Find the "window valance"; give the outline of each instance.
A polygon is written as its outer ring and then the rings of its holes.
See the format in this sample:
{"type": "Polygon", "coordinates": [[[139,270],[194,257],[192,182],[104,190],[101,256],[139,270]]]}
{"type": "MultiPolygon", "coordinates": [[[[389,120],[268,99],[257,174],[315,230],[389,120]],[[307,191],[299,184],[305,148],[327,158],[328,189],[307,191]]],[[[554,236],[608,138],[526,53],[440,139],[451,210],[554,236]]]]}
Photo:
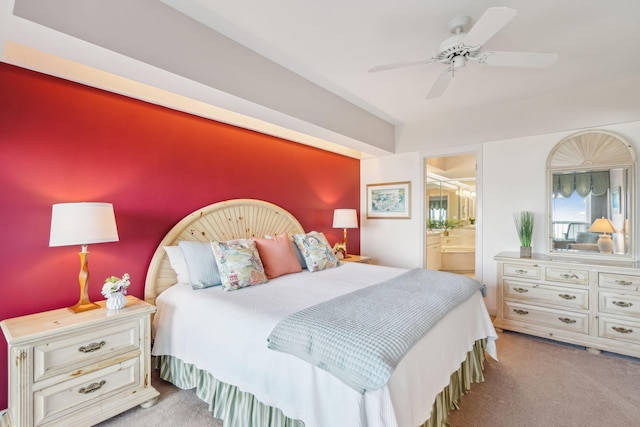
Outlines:
{"type": "Polygon", "coordinates": [[[568,198],[572,195],[575,190],[581,197],[585,197],[591,193],[596,196],[604,195],[609,188],[610,184],[609,171],[600,171],[596,172],[578,172],[559,174],[553,174],[553,197],[560,195],[563,197],[568,198]]]}

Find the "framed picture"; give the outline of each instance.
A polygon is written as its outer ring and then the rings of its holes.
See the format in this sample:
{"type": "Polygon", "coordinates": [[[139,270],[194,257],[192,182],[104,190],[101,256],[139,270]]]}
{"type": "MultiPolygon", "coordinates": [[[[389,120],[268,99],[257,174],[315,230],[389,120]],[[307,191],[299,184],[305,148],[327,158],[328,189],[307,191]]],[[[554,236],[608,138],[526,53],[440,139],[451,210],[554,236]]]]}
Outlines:
{"type": "Polygon", "coordinates": [[[622,187],[618,186],[612,189],[611,198],[611,205],[612,213],[616,214],[620,214],[621,212],[620,201],[620,194],[621,188],[622,187]]]}
{"type": "Polygon", "coordinates": [[[367,184],[367,218],[410,219],[410,182],[390,182],[392,183],[371,184],[367,184]]]}

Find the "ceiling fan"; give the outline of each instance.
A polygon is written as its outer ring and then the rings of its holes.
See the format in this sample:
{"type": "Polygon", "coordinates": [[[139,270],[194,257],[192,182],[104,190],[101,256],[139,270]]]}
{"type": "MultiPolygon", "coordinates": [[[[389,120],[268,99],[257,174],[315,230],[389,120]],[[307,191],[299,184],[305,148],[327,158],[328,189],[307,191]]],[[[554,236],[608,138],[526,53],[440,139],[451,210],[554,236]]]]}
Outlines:
{"type": "Polygon", "coordinates": [[[369,72],[375,72],[434,63],[441,63],[448,66],[440,75],[431,88],[426,98],[431,99],[442,95],[457,71],[464,67],[467,61],[475,61],[481,64],[492,66],[529,68],[546,68],[552,65],[558,58],[558,54],[496,51],[482,51],[482,46],[510,21],[518,12],[514,9],[503,7],[493,7],[486,10],[473,27],[465,33],[464,31],[472,19],[466,16],[454,18],[447,24],[447,28],[453,35],[442,42],[438,47],[436,56],[425,60],[397,63],[377,66],[369,69],[369,72]]]}

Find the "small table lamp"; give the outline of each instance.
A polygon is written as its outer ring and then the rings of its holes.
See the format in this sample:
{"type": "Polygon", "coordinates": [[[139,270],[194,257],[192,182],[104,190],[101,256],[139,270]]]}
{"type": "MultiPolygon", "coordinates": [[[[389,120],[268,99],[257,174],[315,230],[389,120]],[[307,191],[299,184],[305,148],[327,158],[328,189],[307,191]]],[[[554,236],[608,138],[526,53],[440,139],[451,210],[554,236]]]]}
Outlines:
{"type": "Polygon", "coordinates": [[[599,236],[597,243],[598,249],[600,253],[605,253],[609,254],[613,252],[613,244],[611,236],[606,233],[613,233],[616,231],[613,225],[609,219],[603,217],[595,220],[589,229],[590,232],[604,233],[599,236]]]}
{"type": "Polygon", "coordinates": [[[97,304],[90,301],[88,295],[88,284],[89,278],[87,245],[94,243],[113,242],[119,240],[113,207],[111,203],[103,203],[92,202],[88,203],[70,203],[54,204],[52,208],[52,215],[49,247],[75,245],[80,244],[83,250],[79,252],[81,268],[79,273],[80,293],[80,298],[78,303],[68,309],[76,313],[99,308],[97,304]]]}
{"type": "Polygon", "coordinates": [[[333,228],[343,228],[343,242],[345,249],[345,258],[349,257],[347,256],[347,228],[358,228],[357,213],[356,209],[335,209],[334,212],[333,224],[333,228]]]}

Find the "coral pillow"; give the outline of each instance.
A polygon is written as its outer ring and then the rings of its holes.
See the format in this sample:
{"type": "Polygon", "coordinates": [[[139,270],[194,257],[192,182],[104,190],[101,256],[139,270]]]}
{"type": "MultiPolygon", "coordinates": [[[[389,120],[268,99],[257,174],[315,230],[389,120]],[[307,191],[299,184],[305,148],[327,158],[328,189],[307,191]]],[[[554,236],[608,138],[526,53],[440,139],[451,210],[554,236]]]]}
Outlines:
{"type": "Polygon", "coordinates": [[[270,238],[252,238],[256,244],[260,258],[262,261],[266,274],[269,279],[291,273],[302,272],[301,267],[291,245],[290,239],[286,233],[270,238]]]}

